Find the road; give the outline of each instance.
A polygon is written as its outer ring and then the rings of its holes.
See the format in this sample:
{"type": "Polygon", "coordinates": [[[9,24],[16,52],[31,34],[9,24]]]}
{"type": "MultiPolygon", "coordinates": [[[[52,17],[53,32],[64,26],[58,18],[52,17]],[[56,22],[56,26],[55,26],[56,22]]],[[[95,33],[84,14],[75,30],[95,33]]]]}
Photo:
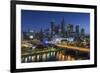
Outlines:
{"type": "Polygon", "coordinates": [[[76,50],[84,52],[90,52],[90,48],[85,48],[73,46],[65,45],[59,44],[55,44],[56,46],[67,49],[76,50]]]}

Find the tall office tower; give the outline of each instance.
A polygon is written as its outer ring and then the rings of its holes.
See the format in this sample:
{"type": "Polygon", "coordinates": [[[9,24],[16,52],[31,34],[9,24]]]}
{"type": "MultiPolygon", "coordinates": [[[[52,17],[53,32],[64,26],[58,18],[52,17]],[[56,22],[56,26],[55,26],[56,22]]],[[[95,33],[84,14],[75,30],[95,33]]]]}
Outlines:
{"type": "Polygon", "coordinates": [[[84,27],[83,29],[82,27],[80,34],[81,38],[83,38],[84,40],[85,32],[84,27]]]}
{"type": "Polygon", "coordinates": [[[76,33],[79,34],[79,25],[76,25],[76,33]]]}
{"type": "Polygon", "coordinates": [[[69,37],[70,29],[70,24],[68,24],[67,27],[67,37],[69,37]]]}
{"type": "Polygon", "coordinates": [[[61,22],[61,31],[62,35],[60,35],[64,37],[65,35],[65,24],[64,17],[61,22]]]}
{"type": "Polygon", "coordinates": [[[54,31],[54,22],[52,20],[51,25],[51,39],[53,37],[54,31]]]}
{"type": "Polygon", "coordinates": [[[59,26],[55,26],[55,29],[54,30],[56,35],[60,34],[59,33],[59,26]]]}
{"type": "Polygon", "coordinates": [[[40,37],[38,38],[42,41],[44,37],[43,31],[42,28],[41,29],[38,36],[40,37]]]}
{"type": "Polygon", "coordinates": [[[67,35],[68,37],[72,36],[74,31],[73,30],[73,25],[72,24],[68,24],[67,27],[67,35]]]}
{"type": "Polygon", "coordinates": [[[75,39],[77,43],[78,46],[80,41],[80,36],[79,25],[76,25],[75,28],[75,39]]]}
{"type": "Polygon", "coordinates": [[[70,31],[72,34],[73,30],[73,26],[74,25],[70,24],[70,31]]]}
{"type": "Polygon", "coordinates": [[[75,29],[76,35],[77,38],[79,35],[79,25],[76,25],[75,29]]]}

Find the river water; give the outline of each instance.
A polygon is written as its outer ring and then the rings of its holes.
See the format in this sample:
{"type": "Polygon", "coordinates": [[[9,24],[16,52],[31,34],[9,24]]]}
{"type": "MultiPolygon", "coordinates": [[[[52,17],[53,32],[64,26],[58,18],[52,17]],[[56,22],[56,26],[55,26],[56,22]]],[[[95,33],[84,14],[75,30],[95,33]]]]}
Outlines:
{"type": "Polygon", "coordinates": [[[88,54],[78,54],[76,55],[72,53],[70,54],[65,54],[61,51],[59,52],[51,52],[45,53],[34,55],[29,56],[25,57],[22,57],[21,60],[22,63],[35,62],[43,62],[56,61],[69,61],[78,60],[82,60],[89,59],[87,55],[88,54]]]}

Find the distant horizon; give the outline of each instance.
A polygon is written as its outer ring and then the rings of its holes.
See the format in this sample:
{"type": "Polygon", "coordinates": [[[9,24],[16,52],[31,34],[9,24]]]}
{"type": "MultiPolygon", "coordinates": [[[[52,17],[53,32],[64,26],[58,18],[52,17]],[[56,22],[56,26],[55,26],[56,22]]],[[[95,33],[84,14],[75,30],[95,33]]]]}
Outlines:
{"type": "Polygon", "coordinates": [[[44,30],[49,28],[50,30],[50,22],[52,22],[52,20],[55,24],[56,25],[61,25],[61,22],[63,18],[65,22],[65,26],[67,26],[69,24],[73,24],[73,28],[75,32],[75,26],[78,25],[79,25],[80,30],[81,29],[84,28],[85,30],[85,34],[89,34],[90,36],[90,14],[89,13],[85,13],[73,12],[62,12],[48,11],[43,11],[29,10],[21,10],[21,28],[22,32],[27,32],[28,30],[32,30],[36,32],[40,31],[42,28],[44,30]]]}

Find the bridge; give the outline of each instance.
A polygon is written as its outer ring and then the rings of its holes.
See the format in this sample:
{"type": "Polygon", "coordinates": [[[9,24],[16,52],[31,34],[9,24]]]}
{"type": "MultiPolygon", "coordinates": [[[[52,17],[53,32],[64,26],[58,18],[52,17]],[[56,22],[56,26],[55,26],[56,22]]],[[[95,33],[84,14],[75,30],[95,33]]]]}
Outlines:
{"type": "Polygon", "coordinates": [[[77,51],[89,53],[90,52],[90,48],[85,48],[73,46],[66,45],[58,44],[54,44],[57,46],[61,48],[69,49],[72,50],[76,50],[77,51]]]}
{"type": "MultiPolygon", "coordinates": [[[[60,52],[61,54],[62,49],[52,49],[54,48],[50,49],[39,51],[40,50],[36,51],[32,51],[31,53],[27,53],[21,54],[21,62],[25,63],[26,62],[33,62],[46,61],[46,59],[47,59],[52,56],[57,56],[58,55],[59,57],[60,52]]],[[[62,59],[62,56],[59,58],[62,59]]]]}
{"type": "Polygon", "coordinates": [[[58,57],[56,58],[60,61],[61,60],[65,61],[66,60],[76,60],[81,58],[85,59],[83,58],[88,59],[89,59],[89,55],[90,49],[88,48],[84,48],[80,47],[72,46],[61,44],[52,44],[55,45],[59,48],[56,49],[52,47],[53,48],[42,50],[36,50],[38,49],[34,50],[29,51],[31,52],[23,53],[21,55],[21,61],[22,63],[31,62],[37,62],[49,60],[47,59],[53,56],[58,57]],[[69,51],[70,54],[68,54],[69,51]],[[65,53],[67,54],[64,54],[65,53]]]}

